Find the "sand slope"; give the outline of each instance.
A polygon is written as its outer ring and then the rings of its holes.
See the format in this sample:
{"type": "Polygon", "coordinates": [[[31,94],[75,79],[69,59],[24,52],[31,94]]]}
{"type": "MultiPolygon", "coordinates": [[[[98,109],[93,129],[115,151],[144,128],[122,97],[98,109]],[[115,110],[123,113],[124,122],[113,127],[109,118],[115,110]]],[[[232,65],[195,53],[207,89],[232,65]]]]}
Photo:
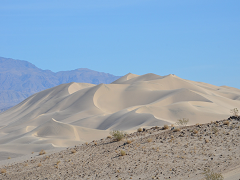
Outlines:
{"type": "Polygon", "coordinates": [[[191,81],[183,79],[171,74],[167,76],[160,76],[153,74],[147,74],[140,76],[132,74],[128,74],[110,84],[102,84],[96,85],[84,83],[70,83],[57,86],[35,94],[25,100],[16,106],[0,114],[0,151],[6,151],[10,148],[12,152],[16,151],[21,153],[40,150],[44,148],[49,149],[56,147],[64,147],[91,140],[106,137],[109,133],[109,131],[115,129],[129,131],[135,131],[138,127],[159,126],[166,124],[173,124],[180,118],[190,118],[189,124],[204,123],[226,118],[230,116],[230,110],[236,107],[240,110],[240,90],[224,86],[220,87],[204,83],[191,81]],[[18,149],[21,145],[22,149],[18,149]]]}

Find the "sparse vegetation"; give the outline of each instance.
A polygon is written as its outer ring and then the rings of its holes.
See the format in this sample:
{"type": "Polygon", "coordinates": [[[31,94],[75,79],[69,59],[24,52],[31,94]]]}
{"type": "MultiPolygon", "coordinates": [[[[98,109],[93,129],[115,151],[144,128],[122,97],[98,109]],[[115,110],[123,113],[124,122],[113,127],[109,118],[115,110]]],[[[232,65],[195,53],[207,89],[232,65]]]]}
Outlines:
{"type": "Polygon", "coordinates": [[[179,132],[180,130],[180,128],[176,128],[172,131],[175,132],[179,132]]]}
{"type": "Polygon", "coordinates": [[[151,142],[152,142],[152,139],[150,138],[146,141],[151,142]]]}
{"type": "Polygon", "coordinates": [[[137,131],[138,132],[142,132],[144,130],[142,128],[138,128],[137,131]]]}
{"type": "Polygon", "coordinates": [[[6,173],[6,169],[1,169],[1,174],[2,174],[6,173]]]}
{"type": "Polygon", "coordinates": [[[169,126],[168,125],[164,125],[163,128],[164,130],[169,129],[169,126]]]}
{"type": "Polygon", "coordinates": [[[233,123],[230,127],[231,130],[235,128],[236,127],[238,126],[235,124],[233,126],[233,123]]]}
{"type": "Polygon", "coordinates": [[[46,154],[45,150],[42,149],[39,153],[39,155],[43,155],[46,154]]]}
{"type": "Polygon", "coordinates": [[[215,127],[213,127],[212,130],[215,135],[218,131],[219,130],[215,127]]]}
{"type": "Polygon", "coordinates": [[[131,140],[127,140],[127,144],[131,144],[132,141],[131,140]]]}
{"type": "Polygon", "coordinates": [[[175,123],[179,126],[186,126],[188,124],[189,120],[190,119],[184,118],[180,119],[175,123]]]}
{"type": "Polygon", "coordinates": [[[8,157],[8,159],[11,159],[11,157],[8,157]]]}
{"type": "Polygon", "coordinates": [[[231,109],[230,112],[230,113],[234,114],[232,115],[238,117],[238,114],[239,112],[237,108],[233,108],[235,109],[231,109]]]}
{"type": "Polygon", "coordinates": [[[36,166],[41,167],[43,165],[40,163],[36,166]]]}
{"type": "Polygon", "coordinates": [[[112,138],[112,136],[108,135],[107,137],[108,139],[112,138]]]}
{"type": "Polygon", "coordinates": [[[124,139],[124,138],[126,135],[126,133],[122,131],[116,130],[111,131],[110,133],[114,138],[115,140],[119,141],[123,139],[124,139]]]}
{"type": "Polygon", "coordinates": [[[219,173],[215,173],[211,171],[208,169],[206,171],[205,169],[204,176],[205,174],[205,179],[208,180],[223,180],[224,179],[222,175],[219,173]]]}
{"type": "Polygon", "coordinates": [[[76,150],[75,149],[71,149],[71,153],[74,154],[76,153],[76,150]]]}
{"type": "Polygon", "coordinates": [[[230,122],[229,121],[225,121],[224,120],[223,125],[225,125],[229,126],[230,122]]]}
{"type": "Polygon", "coordinates": [[[120,154],[122,156],[126,155],[126,153],[123,149],[122,151],[121,149],[120,154]]]}
{"type": "Polygon", "coordinates": [[[198,132],[198,130],[194,129],[193,132],[195,134],[199,133],[198,132]]]}

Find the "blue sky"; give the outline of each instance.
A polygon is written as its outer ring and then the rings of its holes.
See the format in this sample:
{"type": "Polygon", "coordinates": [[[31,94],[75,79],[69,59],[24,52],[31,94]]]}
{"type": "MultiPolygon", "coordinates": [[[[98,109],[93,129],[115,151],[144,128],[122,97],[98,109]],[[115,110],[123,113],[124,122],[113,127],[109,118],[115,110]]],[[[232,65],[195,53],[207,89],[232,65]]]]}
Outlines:
{"type": "Polygon", "coordinates": [[[200,0],[164,0],[80,0],[43,0],[39,1],[35,0],[10,0],[8,1],[0,1],[0,56],[29,61],[40,68],[54,71],[69,70],[80,68],[87,68],[116,75],[124,75],[130,72],[136,74],[154,73],[160,75],[175,74],[181,78],[218,85],[225,85],[240,88],[240,0],[200,0]]]}

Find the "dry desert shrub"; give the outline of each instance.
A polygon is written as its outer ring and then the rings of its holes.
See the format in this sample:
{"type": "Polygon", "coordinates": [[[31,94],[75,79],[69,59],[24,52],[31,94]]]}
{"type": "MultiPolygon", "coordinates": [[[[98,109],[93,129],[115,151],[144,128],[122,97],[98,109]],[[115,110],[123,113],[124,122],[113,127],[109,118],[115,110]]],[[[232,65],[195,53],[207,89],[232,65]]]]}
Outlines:
{"type": "Polygon", "coordinates": [[[179,132],[180,130],[180,128],[176,128],[172,131],[175,132],[179,132]]]}
{"type": "Polygon", "coordinates": [[[219,173],[215,173],[211,171],[208,169],[209,170],[205,170],[204,175],[205,175],[205,179],[208,180],[223,180],[224,179],[222,175],[219,173]]]}
{"type": "Polygon", "coordinates": [[[120,140],[124,139],[124,138],[126,135],[126,133],[122,131],[116,130],[111,131],[110,133],[114,138],[116,141],[120,141],[120,140]]]}
{"type": "Polygon", "coordinates": [[[1,169],[1,174],[6,173],[6,169],[1,169]]]}
{"type": "Polygon", "coordinates": [[[142,128],[138,128],[137,131],[138,132],[142,132],[144,130],[142,128]]]}
{"type": "Polygon", "coordinates": [[[152,139],[150,138],[146,141],[151,142],[152,142],[152,139]]]}
{"type": "Polygon", "coordinates": [[[230,113],[234,114],[232,115],[238,117],[238,112],[239,112],[237,108],[233,108],[235,109],[231,109],[230,112],[230,113]]]}
{"type": "Polygon", "coordinates": [[[163,128],[164,130],[169,129],[169,126],[168,125],[164,125],[163,128]]]}
{"type": "Polygon", "coordinates": [[[229,121],[225,121],[224,120],[223,125],[225,125],[229,126],[230,122],[229,121]]]}
{"type": "Polygon", "coordinates": [[[11,159],[11,157],[8,157],[8,159],[11,159]]]}
{"type": "Polygon", "coordinates": [[[182,126],[186,126],[189,121],[189,119],[185,118],[181,118],[183,119],[179,119],[176,123],[177,125],[182,126]]]}
{"type": "Polygon", "coordinates": [[[235,124],[231,125],[230,128],[231,130],[235,128],[236,127],[238,126],[235,124]]]}
{"type": "Polygon", "coordinates": [[[39,155],[43,155],[46,154],[45,150],[42,149],[39,153],[39,155]]]}
{"type": "Polygon", "coordinates": [[[131,144],[132,141],[131,140],[127,140],[127,144],[131,144]]]}
{"type": "Polygon", "coordinates": [[[57,164],[61,163],[61,161],[56,161],[58,162],[55,164],[59,165],[57,164]]]}
{"type": "Polygon", "coordinates": [[[71,153],[73,154],[77,152],[76,151],[75,149],[71,149],[71,153]]]}
{"type": "Polygon", "coordinates": [[[199,133],[198,132],[198,130],[194,129],[193,132],[195,134],[199,133]]]}
{"type": "Polygon", "coordinates": [[[215,127],[213,127],[212,130],[215,135],[218,131],[219,130],[215,127]]]}
{"type": "Polygon", "coordinates": [[[41,167],[43,165],[40,163],[39,162],[38,167],[41,167]]]}
{"type": "Polygon", "coordinates": [[[122,151],[121,149],[120,154],[122,156],[126,155],[126,153],[123,149],[122,151]]]}
{"type": "Polygon", "coordinates": [[[107,136],[108,139],[112,138],[112,136],[108,135],[110,136],[107,136]]]}
{"type": "Polygon", "coordinates": [[[208,143],[210,141],[207,139],[205,139],[205,143],[208,143]]]}

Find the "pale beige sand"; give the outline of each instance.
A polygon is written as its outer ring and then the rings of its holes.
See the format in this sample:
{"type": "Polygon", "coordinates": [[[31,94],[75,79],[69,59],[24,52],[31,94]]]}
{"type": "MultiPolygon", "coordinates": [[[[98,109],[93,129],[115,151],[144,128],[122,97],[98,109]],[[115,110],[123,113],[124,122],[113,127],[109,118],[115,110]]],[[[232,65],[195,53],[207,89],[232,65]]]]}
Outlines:
{"type": "Polygon", "coordinates": [[[130,179],[153,179],[196,180],[202,180],[204,177],[203,173],[205,168],[207,168],[214,172],[223,174],[226,180],[239,180],[240,154],[240,117],[239,120],[229,120],[229,125],[224,125],[223,121],[219,121],[212,123],[183,127],[179,131],[175,132],[172,130],[164,130],[160,127],[154,127],[144,132],[137,132],[129,134],[124,140],[117,142],[110,138],[105,138],[97,141],[93,141],[88,144],[78,145],[59,152],[45,154],[34,158],[22,160],[17,163],[12,162],[7,165],[0,165],[0,170],[5,169],[6,173],[0,173],[0,179],[80,179],[86,180],[89,179],[119,179],[123,180],[130,179]],[[126,152],[125,156],[120,155],[121,150],[126,152]],[[127,143],[127,140],[132,142],[127,143]]]}
{"type": "Polygon", "coordinates": [[[0,114],[0,151],[18,154],[28,154],[33,151],[36,152],[42,149],[49,150],[58,147],[67,147],[79,143],[89,142],[94,139],[100,139],[107,136],[108,132],[114,129],[123,130],[130,132],[134,131],[139,127],[161,126],[165,124],[173,124],[180,118],[190,118],[189,124],[204,123],[229,117],[230,113],[230,109],[236,108],[240,109],[240,90],[235,88],[214,86],[209,84],[182,79],[174,75],[160,76],[153,74],[148,74],[140,76],[132,74],[128,74],[110,84],[104,84],[96,85],[84,83],[70,83],[61,85],[35,94],[16,106],[0,114]]]}
{"type": "Polygon", "coordinates": [[[229,170],[228,172],[224,173],[223,174],[224,180],[239,180],[240,178],[240,166],[236,166],[238,167],[234,167],[233,170],[229,170]]]}

